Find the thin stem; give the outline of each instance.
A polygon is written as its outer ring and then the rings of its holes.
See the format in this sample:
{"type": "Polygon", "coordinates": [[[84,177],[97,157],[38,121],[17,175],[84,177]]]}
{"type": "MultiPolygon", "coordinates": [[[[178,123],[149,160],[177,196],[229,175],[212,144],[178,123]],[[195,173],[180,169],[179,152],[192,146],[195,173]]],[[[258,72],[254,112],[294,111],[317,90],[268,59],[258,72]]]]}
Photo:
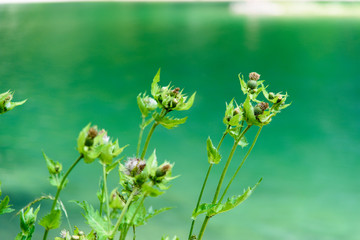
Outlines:
{"type": "MultiPolygon", "coordinates": [[[[199,195],[196,206],[194,211],[196,212],[197,211],[200,204],[203,193],[208,179],[210,173],[212,168],[213,164],[210,164],[205,178],[199,195]]],[[[188,238],[190,240],[191,238],[194,226],[196,219],[192,220],[191,226],[188,238]]],[[[227,131],[225,131],[217,147],[217,150],[219,150],[220,146],[221,146],[224,139],[227,134],[227,131]]]]}
{"type": "MultiPolygon", "coordinates": [[[[143,195],[142,199],[141,199],[140,203],[136,209],[135,212],[132,217],[130,221],[129,228],[133,222],[135,218],[135,217],[140,209],[142,205],[143,204],[146,197],[146,195],[143,195]]],[[[135,233],[135,225],[134,223],[133,228],[134,233],[135,233]]],[[[133,239],[135,239],[135,234],[134,234],[133,239]]],[[[127,228],[126,233],[128,230],[127,228]]]]}
{"type": "MultiPolygon", "coordinates": [[[[155,121],[150,130],[146,139],[142,153],[140,158],[143,159],[144,159],[148,146],[149,143],[152,135],[155,129],[159,124],[157,121],[155,121]]],[[[169,112],[163,109],[161,113],[160,114],[160,118],[162,118],[169,112]]]]}
{"type": "Polygon", "coordinates": [[[107,177],[106,164],[102,164],[103,166],[103,194],[105,194],[105,201],[106,207],[107,219],[110,225],[111,225],[110,212],[109,202],[107,186],[107,177]]]}
{"type": "MultiPolygon", "coordinates": [[[[215,204],[217,201],[218,195],[219,195],[222,184],[228,168],[232,158],[234,154],[238,144],[241,139],[249,129],[250,129],[251,125],[248,125],[240,135],[239,137],[234,143],[227,161],[225,165],[218,184],[212,203],[215,204]]],[[[204,220],[203,224],[199,233],[198,240],[201,240],[205,231],[207,224],[210,218],[209,216],[206,216],[204,220]]]]}
{"type": "Polygon", "coordinates": [[[137,192],[137,188],[134,188],[129,197],[123,209],[122,210],[121,214],[112,231],[109,237],[109,239],[113,239],[115,234],[121,223],[129,206],[132,201],[133,197],[134,197],[136,192],[137,192]]]}
{"type": "Polygon", "coordinates": [[[138,142],[136,156],[138,158],[140,151],[142,136],[145,128],[144,126],[145,122],[145,118],[146,117],[142,116],[142,122],[140,126],[140,130],[138,142]]]}
{"type": "MultiPolygon", "coordinates": [[[[67,177],[73,169],[80,161],[83,157],[82,153],[71,166],[62,178],[60,184],[57,189],[57,192],[53,201],[52,207],[51,208],[50,213],[54,210],[58,199],[61,191],[63,188],[63,186],[67,178],[67,177]]],[[[48,235],[49,229],[46,229],[43,236],[43,240],[46,240],[48,235]]]]}
{"type": "Polygon", "coordinates": [[[136,240],[136,228],[134,224],[133,227],[133,240],[136,240]]]}
{"type": "Polygon", "coordinates": [[[222,184],[228,168],[232,158],[234,154],[239,142],[241,139],[249,129],[250,129],[251,125],[248,125],[240,135],[238,139],[235,141],[230,153],[230,154],[226,163],[224,167],[223,171],[219,180],[219,182],[214,196],[213,201],[212,203],[215,204],[217,200],[222,184]]]}
{"type": "Polygon", "coordinates": [[[219,201],[221,203],[226,193],[236,176],[243,165],[245,161],[251,152],[257,140],[258,136],[259,136],[262,129],[262,126],[261,126],[258,131],[255,137],[251,146],[246,154],[243,159],[233,176],[229,182],[222,195],[219,201]]]}

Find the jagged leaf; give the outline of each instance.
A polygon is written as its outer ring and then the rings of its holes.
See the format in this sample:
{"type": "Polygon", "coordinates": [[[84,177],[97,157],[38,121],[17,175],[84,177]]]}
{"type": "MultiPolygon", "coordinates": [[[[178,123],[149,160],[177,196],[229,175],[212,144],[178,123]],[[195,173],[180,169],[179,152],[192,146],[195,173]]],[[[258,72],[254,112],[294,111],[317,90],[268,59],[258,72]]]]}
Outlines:
{"type": "Polygon", "coordinates": [[[55,229],[59,227],[61,223],[61,211],[59,210],[55,210],[46,215],[40,220],[39,225],[43,226],[46,230],[55,229]]]}
{"type": "Polygon", "coordinates": [[[10,207],[13,205],[9,205],[10,198],[8,197],[10,196],[5,196],[5,197],[0,203],[0,215],[7,213],[13,212],[15,210],[10,207]]]}
{"type": "Polygon", "coordinates": [[[163,126],[168,129],[171,129],[178,126],[179,125],[185,123],[187,119],[187,117],[179,119],[179,118],[168,117],[164,117],[160,118],[159,116],[156,116],[155,119],[157,122],[163,126]]]}
{"type": "Polygon", "coordinates": [[[151,85],[151,93],[153,97],[154,95],[154,98],[159,90],[159,87],[157,83],[160,81],[160,67],[157,73],[153,79],[153,81],[151,85]]]}
{"type": "Polygon", "coordinates": [[[221,156],[218,150],[214,146],[210,138],[211,137],[208,137],[207,142],[207,148],[208,162],[211,164],[218,164],[220,162],[221,158],[221,156]]]}
{"type": "Polygon", "coordinates": [[[193,93],[191,97],[188,100],[188,101],[181,104],[178,104],[180,105],[173,110],[176,110],[181,111],[190,109],[192,106],[194,102],[196,93],[197,92],[193,93]]]}
{"type": "Polygon", "coordinates": [[[201,214],[206,213],[210,210],[215,206],[216,206],[216,204],[212,204],[204,203],[200,205],[199,205],[197,209],[194,209],[194,210],[191,217],[194,221],[195,220],[197,216],[201,214]]]}
{"type": "Polygon", "coordinates": [[[92,229],[96,232],[101,239],[103,238],[107,238],[111,236],[111,227],[108,222],[100,216],[99,212],[94,209],[92,205],[89,204],[85,201],[81,202],[83,203],[76,202],[84,211],[83,215],[92,229]]]}

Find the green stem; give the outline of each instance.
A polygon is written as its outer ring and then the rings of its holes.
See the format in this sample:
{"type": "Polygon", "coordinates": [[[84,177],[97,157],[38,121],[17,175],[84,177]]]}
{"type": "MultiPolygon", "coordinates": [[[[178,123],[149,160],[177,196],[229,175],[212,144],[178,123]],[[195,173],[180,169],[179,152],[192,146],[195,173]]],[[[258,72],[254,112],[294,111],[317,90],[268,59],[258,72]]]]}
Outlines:
{"type": "MultiPolygon", "coordinates": [[[[234,143],[227,161],[225,165],[218,183],[216,191],[213,199],[212,204],[215,204],[217,201],[218,195],[219,195],[222,184],[228,168],[232,158],[234,154],[238,144],[241,139],[249,129],[250,129],[251,125],[248,125],[240,135],[239,137],[234,143]]],[[[201,229],[199,233],[198,240],[201,240],[205,231],[207,224],[210,218],[209,216],[206,216],[202,225],[201,229]]]]}
{"type": "Polygon", "coordinates": [[[133,197],[134,197],[136,192],[137,192],[137,188],[134,188],[129,197],[123,209],[122,210],[121,214],[112,231],[109,237],[110,240],[112,240],[114,238],[115,234],[119,227],[122,221],[129,206],[132,201],[133,197]]]}
{"type": "Polygon", "coordinates": [[[133,229],[133,240],[136,240],[136,228],[134,224],[133,229]]]}
{"type": "Polygon", "coordinates": [[[243,165],[245,161],[251,152],[255,144],[260,133],[262,129],[262,126],[261,126],[258,131],[255,137],[251,146],[246,154],[243,159],[233,176],[229,182],[222,195],[219,201],[221,203],[228,189],[232,183],[239,171],[243,165]]]}
{"type": "MultiPolygon", "coordinates": [[[[143,195],[142,199],[141,199],[140,203],[136,209],[130,221],[129,227],[131,227],[132,224],[135,218],[135,217],[140,209],[142,205],[143,204],[146,197],[146,195],[143,195]]],[[[134,234],[133,238],[135,239],[135,234],[134,234]]],[[[135,225],[133,225],[134,228],[132,229],[135,229],[135,225]]],[[[128,229],[125,231],[128,232],[128,229]]],[[[133,231],[135,232],[135,230],[133,231]]]]}
{"type": "Polygon", "coordinates": [[[146,117],[142,116],[142,123],[141,123],[139,136],[137,148],[136,157],[138,158],[140,151],[142,136],[145,128],[144,127],[145,122],[145,118],[146,117]]]}
{"type": "MultiPolygon", "coordinates": [[[[142,153],[140,158],[143,159],[144,159],[148,146],[149,143],[152,135],[155,129],[159,124],[157,121],[155,121],[150,130],[146,139],[142,153]]],[[[162,118],[169,112],[163,109],[160,114],[160,118],[162,118]]]]}
{"type": "Polygon", "coordinates": [[[111,225],[110,212],[109,202],[107,186],[107,177],[106,164],[102,164],[103,166],[103,189],[104,189],[103,193],[105,196],[106,211],[107,215],[107,219],[109,223],[109,225],[111,225]]]}
{"type": "MultiPolygon", "coordinates": [[[[196,206],[194,211],[196,212],[197,211],[200,204],[203,193],[209,176],[210,172],[212,168],[213,164],[210,164],[205,178],[199,195],[196,206]]],[[[196,219],[192,220],[191,226],[188,238],[190,240],[191,238],[194,226],[196,219]]],[[[217,150],[219,150],[220,146],[221,146],[224,139],[227,134],[227,131],[225,131],[217,147],[217,150]]]]}
{"type": "MultiPolygon", "coordinates": [[[[71,166],[65,174],[62,179],[59,186],[58,185],[57,192],[53,201],[53,203],[50,212],[54,211],[55,207],[61,191],[63,188],[63,186],[67,178],[67,177],[73,169],[80,161],[83,157],[82,153],[71,166]]],[[[46,240],[47,238],[48,233],[50,229],[46,229],[43,236],[43,240],[46,240]]]]}

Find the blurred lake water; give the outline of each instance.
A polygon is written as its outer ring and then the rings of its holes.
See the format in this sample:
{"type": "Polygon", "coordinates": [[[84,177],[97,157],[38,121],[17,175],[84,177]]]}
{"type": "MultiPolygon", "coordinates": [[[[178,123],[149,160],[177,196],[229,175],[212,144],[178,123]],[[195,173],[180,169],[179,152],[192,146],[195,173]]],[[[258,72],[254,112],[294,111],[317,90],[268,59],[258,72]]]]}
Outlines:
{"type": "MultiPolygon", "coordinates": [[[[243,204],[233,211],[217,216],[210,222],[205,236],[206,240],[224,239],[269,240],[319,240],[360,240],[360,191],[360,156],[359,95],[360,17],[255,17],[238,15],[230,11],[229,3],[64,3],[60,4],[0,5],[0,93],[10,89],[15,90],[15,100],[29,99],[26,104],[0,117],[0,178],[4,195],[8,195],[17,210],[42,194],[55,194],[55,189],[47,182],[48,174],[42,155],[43,150],[50,158],[62,162],[66,170],[76,158],[76,139],[81,128],[90,122],[108,130],[109,135],[119,139],[120,145],[131,144],[125,151],[125,156],[133,156],[136,151],[140,115],[136,103],[136,97],[139,92],[150,91],[150,84],[158,68],[162,68],[161,83],[184,87],[187,93],[198,92],[193,109],[178,115],[189,116],[186,124],[172,130],[158,127],[151,142],[149,152],[156,148],[159,161],[167,160],[175,163],[174,174],[180,176],[160,200],[149,199],[147,206],[161,207],[170,206],[175,208],[156,217],[137,231],[138,239],[160,239],[162,235],[176,235],[186,240],[190,223],[190,218],[207,167],[206,140],[209,135],[216,144],[225,128],[222,121],[226,102],[235,97],[238,102],[244,101],[237,77],[238,73],[259,72],[269,85],[269,90],[288,92],[293,105],[277,116],[270,125],[265,127],[253,151],[230,190],[231,194],[241,193],[243,189],[256,183],[260,177],[264,179],[253,195],[243,204]]],[[[70,182],[61,197],[67,208],[73,225],[85,227],[80,209],[68,200],[86,200],[97,205],[96,192],[101,171],[99,163],[79,165],[70,176],[70,182]]],[[[0,218],[0,239],[13,239],[20,229],[17,216],[3,214],[0,218]]],[[[221,170],[218,166],[213,173],[204,200],[210,200],[218,178],[213,175],[221,170]]],[[[238,149],[229,171],[231,174],[245,152],[238,149]]],[[[232,145],[231,139],[226,139],[221,153],[226,157],[232,145]]],[[[33,239],[41,239],[43,229],[38,226],[33,239]]],[[[115,187],[118,179],[115,173],[111,178],[111,188],[115,187]]],[[[42,202],[42,215],[49,207],[49,202],[42,202]]],[[[49,233],[51,237],[59,236],[60,228],[49,233]]],[[[67,226],[64,218],[63,227],[67,226]]]]}

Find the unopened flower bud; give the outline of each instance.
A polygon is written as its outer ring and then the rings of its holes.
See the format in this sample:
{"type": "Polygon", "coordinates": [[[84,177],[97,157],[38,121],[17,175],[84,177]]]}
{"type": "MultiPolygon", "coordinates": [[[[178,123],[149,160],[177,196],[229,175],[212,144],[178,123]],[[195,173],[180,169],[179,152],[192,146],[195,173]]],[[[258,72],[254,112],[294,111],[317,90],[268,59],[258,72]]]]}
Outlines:
{"type": "Polygon", "coordinates": [[[233,116],[238,115],[240,112],[240,110],[238,106],[237,108],[235,108],[233,112],[233,116]]]}
{"type": "Polygon", "coordinates": [[[157,107],[157,102],[155,101],[156,100],[150,97],[146,97],[145,99],[144,97],[144,102],[146,106],[147,109],[151,111],[155,110],[157,107]]]}
{"type": "Polygon", "coordinates": [[[169,107],[171,108],[175,108],[177,105],[179,101],[175,98],[169,103],[169,107]]]}
{"type": "Polygon", "coordinates": [[[255,106],[254,111],[254,115],[256,116],[262,114],[269,106],[269,104],[265,102],[261,102],[255,106]]]}
{"type": "Polygon", "coordinates": [[[164,163],[163,165],[159,167],[156,171],[156,177],[161,177],[165,175],[166,175],[166,174],[170,169],[171,171],[171,166],[172,168],[171,164],[167,163],[164,163]]]}
{"type": "Polygon", "coordinates": [[[73,240],[79,240],[81,238],[79,236],[75,235],[74,235],[70,238],[73,240]]]}
{"type": "Polygon", "coordinates": [[[277,103],[280,103],[282,100],[282,96],[280,95],[276,95],[277,99],[277,103]]]}
{"type": "Polygon", "coordinates": [[[124,172],[126,175],[133,176],[140,174],[144,169],[146,165],[146,162],[143,160],[142,160],[135,158],[128,158],[127,162],[125,164],[125,172],[124,172]]]}
{"type": "Polygon", "coordinates": [[[94,141],[93,142],[94,138],[98,135],[97,129],[96,131],[96,128],[92,128],[94,127],[90,128],[87,134],[87,136],[85,142],[85,146],[92,146],[94,141]]]}
{"type": "Polygon", "coordinates": [[[275,95],[273,92],[270,92],[268,96],[270,100],[273,99],[274,99],[275,95]]]}
{"type": "Polygon", "coordinates": [[[247,83],[247,87],[251,89],[255,89],[257,87],[257,83],[256,80],[249,80],[247,83]]]}
{"type": "Polygon", "coordinates": [[[255,72],[251,72],[249,75],[249,79],[251,80],[255,80],[255,81],[259,80],[260,76],[261,75],[255,72]]]}

